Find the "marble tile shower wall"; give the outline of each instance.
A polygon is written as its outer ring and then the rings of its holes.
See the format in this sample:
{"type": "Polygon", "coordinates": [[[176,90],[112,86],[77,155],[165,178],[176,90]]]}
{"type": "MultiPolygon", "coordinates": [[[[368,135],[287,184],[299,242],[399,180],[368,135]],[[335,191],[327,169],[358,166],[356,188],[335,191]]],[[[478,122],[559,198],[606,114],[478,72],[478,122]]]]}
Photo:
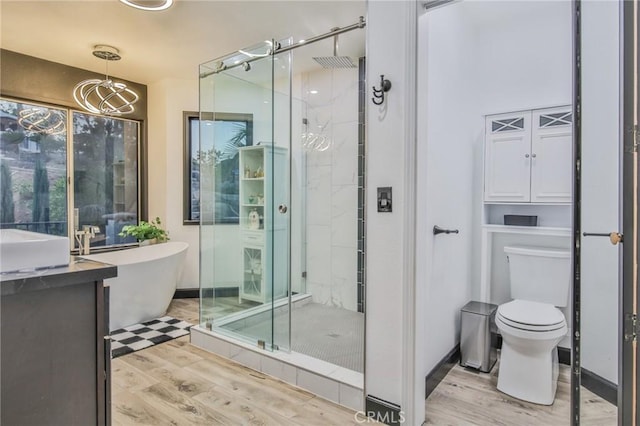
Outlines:
{"type": "Polygon", "coordinates": [[[317,135],[316,143],[307,145],[307,182],[306,186],[307,206],[307,270],[306,289],[315,302],[357,311],[358,305],[357,295],[358,239],[358,92],[358,68],[350,69],[323,70],[307,73],[302,79],[302,94],[306,109],[306,127],[306,133],[317,135]]]}

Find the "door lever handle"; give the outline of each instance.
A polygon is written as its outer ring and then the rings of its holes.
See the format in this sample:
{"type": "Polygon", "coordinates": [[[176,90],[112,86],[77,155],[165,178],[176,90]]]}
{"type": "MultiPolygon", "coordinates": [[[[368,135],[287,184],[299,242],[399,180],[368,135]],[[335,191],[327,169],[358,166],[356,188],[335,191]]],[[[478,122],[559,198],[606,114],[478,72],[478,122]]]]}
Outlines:
{"type": "Polygon", "coordinates": [[[443,233],[446,234],[458,234],[460,230],[456,229],[445,229],[435,225],[433,228],[433,234],[436,235],[443,233]]]}
{"type": "Polygon", "coordinates": [[[582,236],[586,237],[589,236],[608,237],[610,240],[611,244],[616,245],[619,243],[624,243],[623,234],[617,232],[605,233],[595,233],[583,232],[582,236]]]}

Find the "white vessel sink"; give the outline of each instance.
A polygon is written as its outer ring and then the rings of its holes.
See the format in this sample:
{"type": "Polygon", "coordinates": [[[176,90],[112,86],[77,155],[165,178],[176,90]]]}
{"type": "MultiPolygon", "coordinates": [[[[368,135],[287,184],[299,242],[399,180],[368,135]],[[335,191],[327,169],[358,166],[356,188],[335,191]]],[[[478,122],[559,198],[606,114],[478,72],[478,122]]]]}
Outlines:
{"type": "Polygon", "coordinates": [[[8,272],[21,271],[68,265],[70,260],[70,247],[68,238],[40,233],[11,229],[0,229],[0,273],[8,272]]]}

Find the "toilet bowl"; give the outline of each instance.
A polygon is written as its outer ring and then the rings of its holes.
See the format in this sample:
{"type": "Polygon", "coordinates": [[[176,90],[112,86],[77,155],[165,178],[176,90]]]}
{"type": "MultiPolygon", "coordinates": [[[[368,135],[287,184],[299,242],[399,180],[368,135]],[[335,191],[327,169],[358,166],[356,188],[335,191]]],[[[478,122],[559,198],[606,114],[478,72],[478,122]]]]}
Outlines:
{"type": "Polygon", "coordinates": [[[557,345],[567,333],[567,326],[565,318],[561,311],[549,304],[520,300],[514,300],[498,307],[495,319],[496,324],[503,338],[497,387],[500,391],[517,398],[542,405],[551,405],[554,400],[557,386],[558,370],[558,360],[557,345]]]}
{"type": "Polygon", "coordinates": [[[565,316],[557,307],[566,307],[568,300],[568,292],[571,280],[570,251],[539,247],[508,246],[503,249],[507,255],[509,266],[510,285],[512,300],[499,306],[496,313],[495,322],[503,340],[501,349],[497,388],[502,392],[522,400],[545,405],[552,405],[555,398],[558,375],[558,358],[557,345],[566,336],[568,328],[565,316]]]}

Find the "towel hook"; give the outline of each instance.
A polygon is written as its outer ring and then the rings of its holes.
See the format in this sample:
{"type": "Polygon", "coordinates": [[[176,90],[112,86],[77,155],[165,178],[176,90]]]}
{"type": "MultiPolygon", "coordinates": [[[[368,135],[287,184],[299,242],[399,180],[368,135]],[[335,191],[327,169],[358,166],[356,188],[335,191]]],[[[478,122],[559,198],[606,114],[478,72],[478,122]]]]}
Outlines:
{"type": "Polygon", "coordinates": [[[384,102],[384,93],[391,89],[391,83],[388,79],[384,79],[384,75],[380,75],[380,90],[373,86],[373,98],[371,98],[372,102],[376,105],[382,105],[384,102]]]}

